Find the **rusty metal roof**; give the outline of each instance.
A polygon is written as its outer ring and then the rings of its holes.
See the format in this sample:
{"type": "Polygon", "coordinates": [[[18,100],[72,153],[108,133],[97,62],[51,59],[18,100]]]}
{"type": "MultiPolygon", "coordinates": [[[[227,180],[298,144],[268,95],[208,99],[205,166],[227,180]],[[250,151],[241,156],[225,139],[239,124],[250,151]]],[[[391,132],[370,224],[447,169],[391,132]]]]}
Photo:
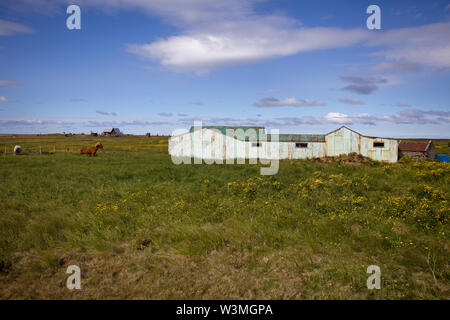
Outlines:
{"type": "MultiPolygon", "coordinates": [[[[325,135],[309,134],[279,134],[279,141],[282,142],[325,142],[325,135]]],[[[271,136],[273,135],[269,135],[267,136],[271,136]]]]}
{"type": "Polygon", "coordinates": [[[399,144],[399,151],[403,151],[422,152],[426,152],[432,143],[431,140],[429,141],[400,141],[399,144]]]}
{"type": "Polygon", "coordinates": [[[226,129],[235,130],[241,129],[245,131],[249,129],[252,129],[256,131],[257,132],[259,132],[259,130],[263,130],[265,133],[265,128],[261,126],[205,126],[199,127],[191,126],[190,131],[190,132],[194,132],[193,131],[201,128],[212,129],[218,130],[224,134],[226,134],[226,129]]]}
{"type": "Polygon", "coordinates": [[[231,130],[234,131],[233,137],[237,139],[242,138],[236,134],[236,130],[243,130],[244,134],[246,133],[249,135],[244,137],[244,139],[239,139],[245,141],[250,141],[265,140],[264,135],[265,137],[265,128],[261,126],[206,126],[198,127],[192,126],[189,131],[192,132],[201,128],[204,129],[210,129],[218,131],[227,136],[227,130],[231,130]],[[250,129],[250,132],[246,131],[250,129]],[[256,133],[256,136],[253,134],[256,133]]]}
{"type": "Polygon", "coordinates": [[[340,129],[344,128],[363,137],[377,139],[385,139],[396,140],[398,139],[383,137],[377,137],[364,135],[354,130],[347,127],[347,126],[344,125],[334,130],[327,133],[326,135],[328,135],[337,131],[342,130],[340,129]]]}

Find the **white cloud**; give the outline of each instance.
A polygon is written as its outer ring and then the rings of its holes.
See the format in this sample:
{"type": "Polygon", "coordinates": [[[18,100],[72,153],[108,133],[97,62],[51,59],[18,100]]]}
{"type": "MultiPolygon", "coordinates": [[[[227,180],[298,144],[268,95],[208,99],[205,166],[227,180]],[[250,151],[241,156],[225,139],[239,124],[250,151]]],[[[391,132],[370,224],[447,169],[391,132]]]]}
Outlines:
{"type": "Polygon", "coordinates": [[[389,86],[401,83],[401,81],[396,77],[392,75],[385,75],[381,76],[373,76],[369,77],[363,76],[343,76],[339,77],[350,84],[342,88],[343,90],[351,91],[360,94],[367,95],[371,94],[381,86],[389,86]]]}
{"type": "Polygon", "coordinates": [[[165,117],[171,117],[174,115],[171,113],[162,112],[157,114],[160,116],[165,117]]]}
{"type": "MultiPolygon", "coordinates": [[[[261,14],[256,12],[252,6],[261,0],[107,0],[78,0],[77,4],[83,7],[92,6],[106,11],[117,10],[134,10],[162,18],[166,22],[179,28],[176,34],[153,42],[128,44],[125,50],[142,58],[153,60],[168,69],[176,71],[187,71],[203,74],[215,68],[259,61],[298,54],[307,51],[363,45],[378,50],[374,54],[383,56],[386,60],[373,67],[376,71],[399,70],[420,70],[422,66],[437,68],[450,68],[450,22],[438,23],[421,26],[387,30],[379,33],[370,32],[364,28],[350,29],[323,27],[304,27],[300,21],[281,14],[261,14]]],[[[49,3],[43,0],[15,0],[2,5],[7,7],[38,8],[54,8],[56,4],[67,4],[71,0],[60,0],[49,3]]],[[[28,27],[8,22],[2,32],[27,32],[31,31],[28,27]]]]}
{"type": "Polygon", "coordinates": [[[438,23],[415,27],[396,29],[382,33],[367,42],[367,46],[378,47],[386,47],[386,49],[377,52],[376,54],[382,56],[391,61],[406,61],[414,64],[430,66],[436,68],[450,68],[450,22],[444,23],[438,23]]]}
{"type": "MultiPolygon", "coordinates": [[[[450,112],[433,110],[428,111],[414,109],[410,110],[403,110],[397,113],[398,114],[377,116],[364,113],[352,115],[336,112],[330,112],[321,117],[305,117],[297,118],[293,117],[285,118],[278,118],[271,122],[271,125],[280,126],[316,125],[325,125],[330,124],[349,125],[353,124],[374,125],[381,122],[389,122],[399,124],[432,124],[436,125],[441,124],[446,124],[450,123],[450,112]]],[[[264,125],[262,122],[260,125],[264,125]]]]}
{"type": "Polygon", "coordinates": [[[27,26],[20,24],[0,19],[0,36],[8,36],[20,33],[32,33],[33,29],[27,26]]]}
{"type": "Polygon", "coordinates": [[[323,116],[315,117],[292,117],[276,118],[268,120],[261,118],[257,118],[203,117],[193,117],[169,120],[134,120],[112,121],[75,120],[35,119],[0,119],[0,126],[12,131],[16,128],[23,127],[28,127],[38,130],[46,126],[63,127],[71,126],[91,128],[118,127],[139,126],[143,127],[152,126],[167,126],[176,127],[181,125],[190,126],[196,121],[202,121],[206,125],[233,125],[240,126],[245,125],[264,126],[277,128],[286,127],[334,125],[352,125],[356,124],[369,125],[375,125],[381,122],[387,122],[399,124],[420,125],[446,125],[450,124],[450,111],[409,109],[400,111],[396,114],[388,115],[376,116],[364,113],[352,115],[336,112],[329,112],[323,116]]]}
{"type": "MultiPolygon", "coordinates": [[[[118,11],[131,10],[142,12],[153,16],[157,15],[173,25],[183,26],[208,22],[213,22],[219,18],[223,20],[236,18],[246,16],[251,13],[251,4],[260,0],[228,0],[224,1],[220,0],[106,0],[77,0],[76,2],[81,8],[94,7],[109,13],[118,11]]],[[[0,6],[6,9],[20,12],[33,11],[48,14],[56,14],[62,7],[75,2],[72,0],[13,0],[0,2],[0,6]]]]}
{"type": "Polygon", "coordinates": [[[205,103],[201,100],[197,100],[190,102],[190,104],[198,106],[203,106],[204,104],[205,103]]]}
{"type": "MultiPolygon", "coordinates": [[[[239,0],[223,1],[200,0],[191,2],[187,1],[174,1],[179,6],[170,5],[165,1],[157,1],[146,8],[161,16],[171,23],[182,27],[181,31],[176,35],[143,44],[127,44],[126,50],[143,58],[158,61],[162,66],[175,71],[192,71],[198,74],[206,73],[212,69],[227,66],[258,61],[295,54],[312,50],[343,47],[356,43],[366,37],[368,30],[358,29],[347,30],[336,28],[303,28],[300,21],[280,14],[259,15],[255,13],[252,7],[253,1],[243,1],[239,0]]],[[[134,1],[124,1],[128,3],[134,1]]]]}
{"type": "Polygon", "coordinates": [[[96,112],[97,114],[109,116],[109,115],[113,116],[117,116],[117,113],[115,112],[109,112],[100,110],[96,110],[96,112]]]}
{"type": "Polygon", "coordinates": [[[257,102],[253,104],[254,106],[259,107],[280,107],[291,106],[295,107],[312,106],[324,106],[325,102],[306,99],[287,98],[282,100],[281,100],[271,97],[266,97],[268,98],[263,98],[261,99],[257,102]]]}
{"type": "MultiPolygon", "coordinates": [[[[202,74],[219,67],[259,61],[297,54],[305,51],[345,47],[359,44],[382,49],[373,54],[383,56],[388,60],[373,67],[376,71],[398,70],[409,71],[421,70],[424,65],[439,68],[450,67],[450,43],[448,35],[450,31],[450,23],[439,23],[410,28],[394,29],[375,34],[363,29],[346,29],[318,27],[314,28],[303,27],[299,21],[285,16],[273,14],[264,16],[255,14],[251,9],[251,2],[246,2],[245,10],[236,10],[240,13],[227,19],[215,11],[208,11],[209,19],[200,19],[202,23],[185,25],[179,34],[144,44],[129,44],[126,50],[143,58],[158,61],[162,66],[175,71],[191,71],[202,74]]],[[[164,15],[162,10],[157,11],[164,15]]]]}
{"type": "Polygon", "coordinates": [[[16,86],[21,85],[21,83],[17,81],[12,80],[0,79],[0,87],[9,86],[16,86]]]}
{"type": "Polygon", "coordinates": [[[268,93],[278,93],[283,91],[283,89],[281,88],[269,88],[265,91],[268,93]]]}
{"type": "Polygon", "coordinates": [[[387,121],[393,122],[399,124],[432,124],[449,123],[450,112],[440,111],[430,110],[432,111],[425,111],[417,109],[409,109],[407,110],[401,110],[398,114],[389,116],[384,116],[380,119],[387,121]]]}
{"type": "Polygon", "coordinates": [[[10,100],[4,96],[0,96],[0,102],[9,102],[10,100]]]}
{"type": "Polygon", "coordinates": [[[412,105],[405,103],[401,102],[397,102],[395,105],[398,107],[409,107],[412,105]]]}
{"type": "MultiPolygon", "coordinates": [[[[158,15],[173,25],[184,26],[212,22],[220,20],[225,20],[236,19],[246,17],[252,14],[251,4],[260,0],[163,0],[110,0],[106,1],[102,0],[78,0],[77,4],[81,6],[94,6],[108,11],[113,10],[129,10],[129,9],[147,12],[152,15],[158,15]]],[[[59,0],[63,2],[67,3],[71,0],[59,0]]]]}
{"type": "Polygon", "coordinates": [[[33,126],[52,125],[63,125],[74,124],[74,122],[62,120],[56,120],[36,119],[11,119],[7,120],[0,120],[0,125],[5,126],[33,126]]]}
{"type": "Polygon", "coordinates": [[[364,101],[358,99],[348,98],[343,98],[338,100],[342,103],[354,105],[360,105],[365,104],[364,101]]]}
{"type": "Polygon", "coordinates": [[[370,71],[378,72],[391,71],[420,71],[424,68],[421,64],[409,62],[407,61],[394,61],[392,62],[382,62],[369,68],[370,71]]]}
{"type": "Polygon", "coordinates": [[[358,29],[347,30],[335,28],[294,28],[294,23],[288,18],[273,16],[262,17],[249,21],[238,21],[215,24],[215,28],[206,30],[190,30],[182,35],[172,36],[166,39],[161,39],[148,44],[131,44],[127,46],[127,51],[146,59],[154,59],[159,61],[162,66],[175,71],[193,71],[199,74],[206,73],[212,69],[220,67],[258,61],[296,54],[302,52],[321,49],[344,47],[356,43],[365,37],[366,31],[358,29]]]}
{"type": "Polygon", "coordinates": [[[352,119],[348,115],[336,112],[331,112],[329,113],[323,117],[326,122],[331,123],[346,124],[350,124],[352,123],[352,119]]]}

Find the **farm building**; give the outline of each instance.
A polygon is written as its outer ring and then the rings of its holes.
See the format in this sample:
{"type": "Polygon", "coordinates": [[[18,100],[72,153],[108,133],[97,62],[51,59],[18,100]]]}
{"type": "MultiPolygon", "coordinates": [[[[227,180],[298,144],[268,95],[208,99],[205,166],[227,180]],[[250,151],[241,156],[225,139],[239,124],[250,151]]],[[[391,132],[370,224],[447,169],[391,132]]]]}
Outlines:
{"type": "Polygon", "coordinates": [[[124,134],[118,129],[120,128],[108,128],[104,130],[102,134],[104,136],[121,136],[124,134]]]}
{"type": "Polygon", "coordinates": [[[399,141],[399,157],[419,158],[426,159],[430,159],[434,160],[436,157],[436,152],[433,144],[431,140],[429,141],[399,141]]]}
{"type": "Polygon", "coordinates": [[[278,134],[278,143],[276,143],[277,135],[266,134],[264,127],[235,127],[213,126],[205,126],[201,127],[191,127],[190,131],[179,135],[172,136],[169,141],[169,153],[174,157],[185,158],[194,158],[219,161],[237,159],[297,159],[316,158],[328,156],[336,156],[354,152],[378,161],[394,162],[398,161],[398,141],[394,139],[364,136],[344,126],[324,135],[298,134],[278,134]]]}

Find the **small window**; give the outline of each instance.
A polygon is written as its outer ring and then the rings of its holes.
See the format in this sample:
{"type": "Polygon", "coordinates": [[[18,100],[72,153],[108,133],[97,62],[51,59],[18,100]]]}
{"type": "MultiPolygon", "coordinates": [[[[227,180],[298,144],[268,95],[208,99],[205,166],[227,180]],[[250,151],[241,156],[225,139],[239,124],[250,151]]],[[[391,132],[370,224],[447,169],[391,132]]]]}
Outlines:
{"type": "Polygon", "coordinates": [[[252,147],[261,147],[262,144],[258,142],[256,143],[252,143],[252,147]]]}
{"type": "Polygon", "coordinates": [[[296,148],[307,148],[308,146],[308,144],[306,143],[296,143],[296,148]]]}
{"type": "Polygon", "coordinates": [[[374,142],[373,145],[373,147],[378,148],[384,148],[384,142],[374,142]]]}

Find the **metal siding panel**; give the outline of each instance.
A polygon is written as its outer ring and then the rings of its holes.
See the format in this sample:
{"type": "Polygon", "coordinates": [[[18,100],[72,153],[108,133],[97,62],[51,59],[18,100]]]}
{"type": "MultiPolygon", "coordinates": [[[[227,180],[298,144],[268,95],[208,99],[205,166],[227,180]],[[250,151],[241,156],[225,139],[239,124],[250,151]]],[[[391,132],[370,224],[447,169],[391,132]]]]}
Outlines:
{"type": "Polygon", "coordinates": [[[398,156],[398,141],[391,139],[375,138],[363,137],[362,142],[362,149],[361,154],[374,160],[381,161],[393,162],[397,162],[398,156]],[[380,142],[384,142],[384,148],[378,148],[373,146],[374,141],[380,142]]]}

